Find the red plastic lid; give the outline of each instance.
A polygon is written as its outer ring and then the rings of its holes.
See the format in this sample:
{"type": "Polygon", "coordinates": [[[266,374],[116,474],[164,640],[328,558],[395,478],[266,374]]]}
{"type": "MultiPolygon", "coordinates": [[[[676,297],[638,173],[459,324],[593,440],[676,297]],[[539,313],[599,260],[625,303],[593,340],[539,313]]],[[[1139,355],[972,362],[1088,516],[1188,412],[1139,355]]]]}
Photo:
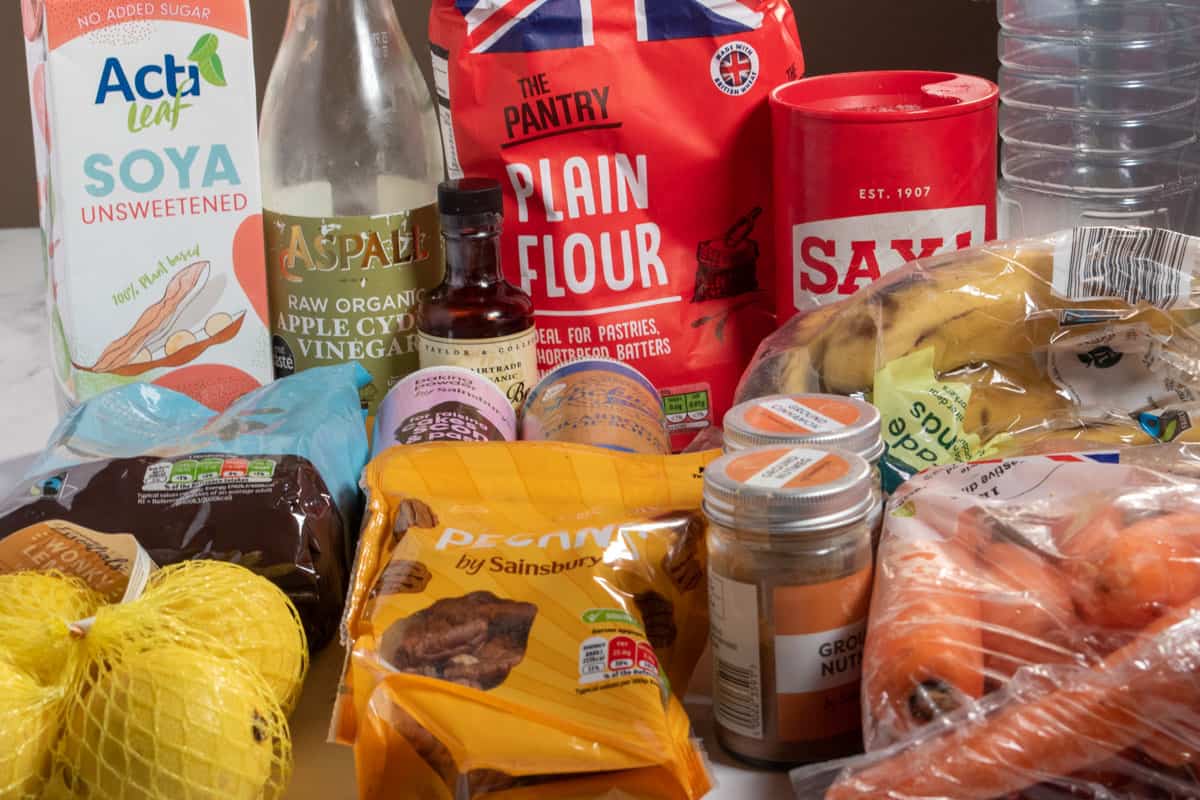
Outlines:
{"type": "Polygon", "coordinates": [[[871,122],[899,122],[951,116],[972,112],[998,103],[998,87],[990,81],[976,76],[936,71],[865,71],[810,77],[780,85],[770,93],[771,102],[807,116],[844,121],[871,122]]]}

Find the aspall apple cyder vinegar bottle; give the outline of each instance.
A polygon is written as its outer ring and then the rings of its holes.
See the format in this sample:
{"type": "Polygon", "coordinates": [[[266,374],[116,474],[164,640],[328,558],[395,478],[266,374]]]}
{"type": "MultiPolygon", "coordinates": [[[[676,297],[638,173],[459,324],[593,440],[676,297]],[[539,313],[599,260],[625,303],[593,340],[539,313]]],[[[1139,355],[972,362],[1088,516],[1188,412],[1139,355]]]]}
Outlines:
{"type": "Polygon", "coordinates": [[[373,381],[361,393],[370,417],[390,386],[418,368],[418,339],[414,313],[419,293],[440,283],[443,267],[435,192],[442,175],[441,145],[431,96],[402,32],[391,0],[291,0],[287,28],[266,89],[260,132],[266,245],[274,365],[276,378],[304,369],[356,360],[370,372],[373,381]]]}

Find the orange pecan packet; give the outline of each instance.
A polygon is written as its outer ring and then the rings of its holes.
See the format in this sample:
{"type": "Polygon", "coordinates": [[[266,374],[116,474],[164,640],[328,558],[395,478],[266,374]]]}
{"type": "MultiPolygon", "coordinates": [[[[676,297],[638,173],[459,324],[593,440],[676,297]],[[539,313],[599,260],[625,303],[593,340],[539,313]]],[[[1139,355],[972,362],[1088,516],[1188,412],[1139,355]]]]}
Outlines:
{"type": "Polygon", "coordinates": [[[369,464],[364,479],[369,498],[343,630],[350,651],[335,712],[333,737],[354,747],[360,799],[411,798],[513,800],[599,800],[613,797],[670,800],[700,798],[712,787],[708,769],[680,700],[707,638],[706,552],[700,507],[703,469],[717,452],[673,456],[635,455],[576,445],[539,443],[435,444],[392,448],[369,464]]]}

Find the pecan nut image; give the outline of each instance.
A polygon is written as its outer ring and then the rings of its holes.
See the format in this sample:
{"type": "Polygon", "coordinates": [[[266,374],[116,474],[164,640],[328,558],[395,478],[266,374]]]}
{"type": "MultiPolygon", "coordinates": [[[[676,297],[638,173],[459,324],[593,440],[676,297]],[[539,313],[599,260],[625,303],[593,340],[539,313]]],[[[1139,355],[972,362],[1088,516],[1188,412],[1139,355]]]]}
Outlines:
{"type": "Polygon", "coordinates": [[[427,587],[432,577],[430,570],[423,562],[408,560],[394,560],[387,565],[377,580],[371,594],[372,598],[382,595],[421,593],[427,587]]]}
{"type": "Polygon", "coordinates": [[[500,685],[524,657],[529,634],[537,612],[533,604],[502,599],[487,591],[477,591],[461,597],[440,599],[429,607],[396,622],[386,629],[381,639],[380,652],[387,663],[398,671],[438,678],[476,689],[488,690],[500,685]]]}
{"type": "Polygon", "coordinates": [[[434,528],[438,523],[437,516],[429,505],[419,499],[411,498],[402,501],[396,513],[393,525],[392,533],[394,541],[399,542],[410,527],[424,528],[434,528]]]}

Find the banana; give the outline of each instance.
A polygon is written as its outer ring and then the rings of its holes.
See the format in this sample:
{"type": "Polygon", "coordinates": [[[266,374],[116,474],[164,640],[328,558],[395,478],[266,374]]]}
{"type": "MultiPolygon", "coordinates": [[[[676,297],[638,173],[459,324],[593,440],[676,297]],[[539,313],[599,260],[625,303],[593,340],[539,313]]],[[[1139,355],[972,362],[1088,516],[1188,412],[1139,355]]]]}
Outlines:
{"type": "Polygon", "coordinates": [[[1049,415],[1070,410],[1071,400],[1046,375],[1033,357],[1011,357],[1004,362],[966,368],[938,376],[943,380],[971,384],[971,393],[963,419],[963,428],[966,433],[977,435],[985,442],[998,435],[1040,424],[1049,415]]]}
{"type": "MultiPolygon", "coordinates": [[[[1145,306],[1132,307],[1120,300],[1071,301],[1053,293],[1053,250],[1043,242],[1035,242],[940,256],[907,265],[844,301],[797,316],[771,338],[747,372],[738,391],[738,401],[772,393],[825,392],[871,396],[878,370],[895,360],[927,348],[933,349],[933,367],[938,380],[969,384],[971,393],[962,423],[963,431],[986,441],[1006,433],[1006,453],[1152,443],[1152,439],[1131,422],[1080,422],[1068,393],[1053,382],[1045,367],[1048,350],[1065,337],[1075,338],[1121,326],[1138,325],[1149,331],[1165,346],[1161,357],[1177,374],[1200,381],[1200,308],[1166,311],[1145,306]]],[[[1200,438],[1200,430],[1186,432],[1200,438]]]]}
{"type": "Polygon", "coordinates": [[[1127,423],[1106,421],[1095,423],[1078,422],[1075,426],[1058,428],[1042,425],[1015,433],[1009,438],[997,443],[995,455],[1005,457],[1081,451],[1122,447],[1151,445],[1157,442],[1131,421],[1127,423]]]}
{"type": "Polygon", "coordinates": [[[981,251],[968,261],[928,265],[911,265],[906,279],[867,289],[842,306],[842,311],[821,336],[825,344],[820,370],[826,390],[841,393],[870,390],[877,369],[890,361],[926,347],[934,348],[934,369],[941,373],[1035,349],[1036,345],[1049,339],[1058,323],[1050,317],[1027,320],[1027,310],[1035,304],[1046,283],[1039,272],[1009,257],[981,251]]]}
{"type": "Polygon", "coordinates": [[[819,371],[825,342],[820,334],[842,310],[844,304],[833,304],[794,316],[760,348],[751,367],[747,370],[738,387],[735,403],[770,394],[783,393],[787,394],[818,392],[822,391],[819,371]]]}
{"type": "Polygon", "coordinates": [[[912,264],[840,304],[821,309],[795,328],[794,335],[801,337],[808,352],[789,370],[801,373],[800,386],[843,394],[870,391],[877,368],[917,350],[933,346],[935,371],[944,372],[1045,350],[1061,330],[1074,331],[1076,327],[1063,328],[1062,312],[1071,311],[1082,317],[1095,316],[1106,324],[1144,324],[1160,336],[1195,338],[1187,329],[1200,321],[1200,309],[1169,312],[1147,307],[1134,310],[1120,300],[1067,301],[1052,293],[1053,256],[1045,247],[982,250],[965,257],[960,254],[912,264]],[[811,374],[814,370],[820,376],[817,387],[811,374]]]}

